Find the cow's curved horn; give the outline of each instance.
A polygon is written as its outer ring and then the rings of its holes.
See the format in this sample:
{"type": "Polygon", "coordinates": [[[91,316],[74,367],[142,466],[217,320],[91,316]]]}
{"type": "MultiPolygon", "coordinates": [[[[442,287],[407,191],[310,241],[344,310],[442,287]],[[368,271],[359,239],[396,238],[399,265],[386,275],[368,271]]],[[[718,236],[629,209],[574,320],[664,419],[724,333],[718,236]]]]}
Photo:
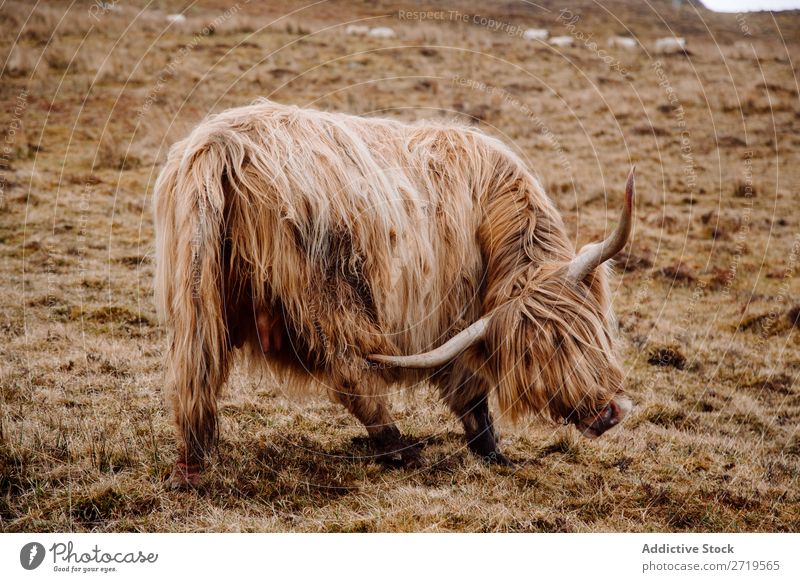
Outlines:
{"type": "Polygon", "coordinates": [[[634,166],[630,171],[626,182],[624,207],[618,226],[611,235],[602,242],[589,244],[583,247],[579,254],[570,262],[568,269],[569,277],[574,281],[580,281],[601,264],[615,256],[625,245],[630,235],[633,222],[633,208],[635,193],[634,166]]]}
{"type": "Polygon", "coordinates": [[[430,351],[418,354],[406,356],[391,356],[379,354],[371,354],[366,359],[382,364],[406,368],[434,368],[448,363],[466,349],[480,340],[485,336],[490,317],[486,316],[473,323],[446,342],[440,346],[430,351]]]}

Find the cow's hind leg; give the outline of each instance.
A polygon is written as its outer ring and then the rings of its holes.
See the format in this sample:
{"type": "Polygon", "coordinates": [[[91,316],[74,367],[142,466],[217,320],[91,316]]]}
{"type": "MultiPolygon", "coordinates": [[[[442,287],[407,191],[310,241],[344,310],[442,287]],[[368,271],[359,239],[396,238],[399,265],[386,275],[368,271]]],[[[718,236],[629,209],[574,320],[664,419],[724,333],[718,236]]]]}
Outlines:
{"type": "Polygon", "coordinates": [[[177,429],[178,451],[176,463],[169,480],[169,485],[173,488],[182,488],[193,487],[198,484],[206,456],[216,440],[218,427],[217,422],[217,400],[228,371],[230,354],[227,350],[217,359],[211,359],[201,354],[184,351],[179,353],[173,345],[168,358],[168,369],[167,388],[177,429]]]}
{"type": "Polygon", "coordinates": [[[411,441],[403,436],[395,424],[390,412],[386,399],[383,395],[369,394],[360,394],[345,383],[343,388],[333,391],[333,397],[360,421],[365,426],[375,453],[375,460],[388,465],[402,467],[416,467],[421,465],[420,445],[411,441]]]}
{"type": "Polygon", "coordinates": [[[442,394],[443,398],[455,415],[461,420],[469,449],[477,456],[488,463],[510,466],[512,462],[498,450],[497,442],[498,438],[488,404],[488,388],[483,381],[467,372],[454,372],[442,387],[442,394]]]}

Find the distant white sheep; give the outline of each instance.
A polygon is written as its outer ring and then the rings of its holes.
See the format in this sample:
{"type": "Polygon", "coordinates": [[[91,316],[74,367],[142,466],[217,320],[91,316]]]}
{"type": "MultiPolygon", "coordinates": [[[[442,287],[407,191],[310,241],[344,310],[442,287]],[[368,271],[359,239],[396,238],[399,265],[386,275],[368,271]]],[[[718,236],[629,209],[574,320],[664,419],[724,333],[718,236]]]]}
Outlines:
{"type": "Polygon", "coordinates": [[[557,36],[549,39],[550,44],[554,46],[561,47],[569,47],[573,46],[574,42],[573,37],[569,36],[557,36]]]}
{"type": "Polygon", "coordinates": [[[630,50],[638,48],[638,42],[633,38],[622,36],[613,36],[608,38],[607,45],[612,48],[620,48],[630,50]]]}
{"type": "Polygon", "coordinates": [[[657,39],[655,43],[655,51],[658,53],[675,53],[684,52],[686,48],[686,39],[682,37],[666,37],[657,39]]]}
{"type": "Polygon", "coordinates": [[[387,39],[396,38],[397,35],[393,29],[388,27],[375,27],[369,31],[368,35],[373,38],[378,38],[387,39]]]}
{"type": "Polygon", "coordinates": [[[171,15],[167,15],[166,20],[171,23],[185,23],[187,20],[186,16],[182,14],[169,14],[171,15]]]}
{"type": "Polygon", "coordinates": [[[364,36],[368,34],[370,30],[369,27],[364,25],[351,24],[346,27],[345,32],[347,35],[360,36],[364,36]]]}
{"type": "Polygon", "coordinates": [[[549,31],[546,29],[531,28],[526,30],[523,34],[523,39],[531,41],[537,40],[540,41],[546,41],[549,36],[549,31]]]}

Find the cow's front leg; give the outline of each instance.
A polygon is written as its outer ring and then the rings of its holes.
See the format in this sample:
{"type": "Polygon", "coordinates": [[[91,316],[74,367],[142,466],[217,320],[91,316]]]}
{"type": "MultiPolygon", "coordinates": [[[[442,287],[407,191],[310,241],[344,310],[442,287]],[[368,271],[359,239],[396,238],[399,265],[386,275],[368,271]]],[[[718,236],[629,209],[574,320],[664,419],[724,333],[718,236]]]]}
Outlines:
{"type": "Polygon", "coordinates": [[[497,443],[498,439],[488,405],[488,387],[483,380],[464,369],[452,369],[446,374],[441,377],[440,389],[443,398],[451,410],[461,421],[465,431],[466,440],[469,448],[475,455],[489,463],[510,466],[512,462],[498,450],[497,443]]]}
{"type": "Polygon", "coordinates": [[[454,411],[462,421],[468,446],[472,452],[480,458],[489,463],[508,466],[512,465],[511,461],[498,450],[497,442],[498,438],[494,428],[493,421],[489,409],[487,396],[483,395],[467,401],[460,405],[454,411]]]}
{"type": "Polygon", "coordinates": [[[403,436],[395,424],[388,407],[385,397],[381,395],[368,395],[360,394],[351,387],[347,385],[333,393],[334,398],[358,419],[365,427],[369,436],[371,445],[375,452],[375,460],[392,466],[413,468],[421,465],[420,446],[403,436]]]}

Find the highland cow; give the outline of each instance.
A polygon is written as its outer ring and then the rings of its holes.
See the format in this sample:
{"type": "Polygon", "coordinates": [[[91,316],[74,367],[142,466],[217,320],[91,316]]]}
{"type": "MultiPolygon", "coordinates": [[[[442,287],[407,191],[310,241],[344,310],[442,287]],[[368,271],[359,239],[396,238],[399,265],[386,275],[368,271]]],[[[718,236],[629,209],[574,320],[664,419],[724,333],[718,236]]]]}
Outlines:
{"type": "Polygon", "coordinates": [[[176,486],[194,485],[217,434],[217,400],[235,356],[277,374],[285,383],[303,391],[321,388],[365,425],[378,461],[406,465],[420,464],[420,449],[402,435],[392,419],[387,395],[393,385],[432,384],[463,425],[470,450],[490,463],[510,463],[499,450],[488,401],[494,395],[501,413],[513,419],[531,413],[574,424],[584,434],[594,438],[621,421],[632,405],[623,392],[623,373],[616,357],[606,262],[624,247],[631,231],[634,191],[633,171],[629,175],[621,221],[606,241],[587,245],[576,255],[559,214],[531,172],[507,146],[475,129],[426,121],[418,124],[324,112],[263,101],[212,116],[172,148],[155,187],[156,261],[156,303],[169,332],[165,382],[178,432],[179,454],[170,482],[176,486]]]}

